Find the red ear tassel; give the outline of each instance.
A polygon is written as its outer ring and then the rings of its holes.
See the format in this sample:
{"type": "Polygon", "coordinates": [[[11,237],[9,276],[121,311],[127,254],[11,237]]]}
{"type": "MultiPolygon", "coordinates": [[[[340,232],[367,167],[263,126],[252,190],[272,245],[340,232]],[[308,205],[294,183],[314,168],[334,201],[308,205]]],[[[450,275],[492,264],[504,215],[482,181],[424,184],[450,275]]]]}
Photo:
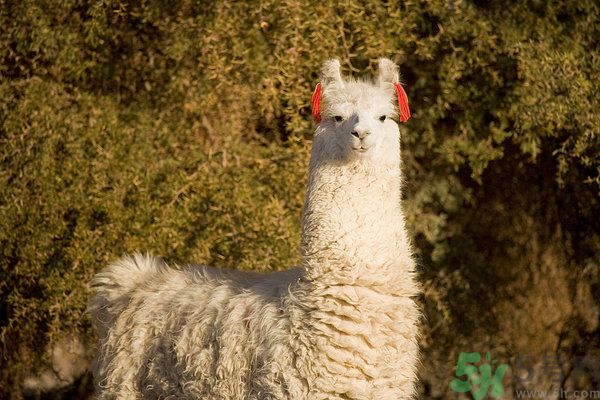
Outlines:
{"type": "Polygon", "coordinates": [[[399,120],[404,123],[409,119],[411,115],[408,103],[408,99],[406,94],[402,86],[398,83],[394,83],[395,88],[397,93],[399,109],[400,111],[399,120]]]}
{"type": "Polygon", "coordinates": [[[321,85],[319,82],[316,86],[312,96],[312,116],[314,120],[318,123],[322,122],[321,121],[320,107],[321,97],[321,85]]]}

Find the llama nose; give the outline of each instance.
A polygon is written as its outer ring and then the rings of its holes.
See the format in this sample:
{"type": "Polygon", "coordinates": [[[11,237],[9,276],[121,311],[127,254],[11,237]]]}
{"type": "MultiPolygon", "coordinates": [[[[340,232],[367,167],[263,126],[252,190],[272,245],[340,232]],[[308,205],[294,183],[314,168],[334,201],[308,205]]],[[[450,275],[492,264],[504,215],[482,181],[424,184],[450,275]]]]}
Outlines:
{"type": "Polygon", "coordinates": [[[363,139],[371,133],[365,130],[360,130],[356,129],[351,132],[351,134],[354,136],[360,139],[363,139]]]}

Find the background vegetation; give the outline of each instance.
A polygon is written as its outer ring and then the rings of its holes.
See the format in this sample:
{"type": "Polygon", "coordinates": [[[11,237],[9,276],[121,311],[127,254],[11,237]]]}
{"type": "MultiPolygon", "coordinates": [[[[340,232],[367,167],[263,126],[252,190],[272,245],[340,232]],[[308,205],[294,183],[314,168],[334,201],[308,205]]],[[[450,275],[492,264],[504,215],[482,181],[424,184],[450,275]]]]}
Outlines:
{"type": "MultiPolygon", "coordinates": [[[[599,300],[600,296],[600,116],[600,4],[596,1],[469,1],[449,0],[391,2],[342,0],[334,4],[320,1],[247,1],[0,0],[0,398],[20,398],[23,380],[42,371],[49,359],[45,349],[72,332],[94,340],[85,311],[91,277],[112,259],[132,250],[150,251],[172,262],[194,261],[225,267],[259,270],[283,269],[298,262],[299,222],[312,130],[309,102],[320,65],[325,58],[339,57],[347,74],[373,71],[378,57],[386,56],[399,61],[414,117],[402,128],[406,207],[421,266],[424,312],[422,398],[445,398],[459,351],[492,352],[495,357],[513,366],[520,355],[560,357],[562,388],[598,389],[600,372],[599,300]],[[592,359],[582,373],[574,356],[592,359]]],[[[538,373],[536,384],[549,387],[558,383],[538,373]]],[[[513,377],[513,386],[526,385],[513,377]]]]}

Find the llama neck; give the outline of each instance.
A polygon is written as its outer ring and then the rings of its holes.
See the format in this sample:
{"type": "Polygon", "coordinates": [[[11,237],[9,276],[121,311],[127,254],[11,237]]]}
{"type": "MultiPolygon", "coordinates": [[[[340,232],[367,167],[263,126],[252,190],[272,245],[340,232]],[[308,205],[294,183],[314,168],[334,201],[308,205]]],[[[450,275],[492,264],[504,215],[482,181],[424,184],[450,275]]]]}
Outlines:
{"type": "Polygon", "coordinates": [[[306,270],[306,276],[309,280],[323,282],[327,284],[356,284],[366,286],[389,284],[391,279],[413,269],[411,255],[404,227],[404,218],[400,207],[401,181],[399,165],[377,166],[361,160],[341,165],[311,161],[308,189],[302,217],[302,262],[306,270]]]}

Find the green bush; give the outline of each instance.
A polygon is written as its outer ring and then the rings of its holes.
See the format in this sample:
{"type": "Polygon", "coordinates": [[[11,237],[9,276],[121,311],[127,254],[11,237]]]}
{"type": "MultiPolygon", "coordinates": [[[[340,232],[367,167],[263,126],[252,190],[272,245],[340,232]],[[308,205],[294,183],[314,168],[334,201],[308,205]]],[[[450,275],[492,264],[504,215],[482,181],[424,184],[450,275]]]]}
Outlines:
{"type": "Polygon", "coordinates": [[[43,357],[40,349],[69,331],[91,333],[85,312],[90,278],[108,262],[126,252],[149,251],[175,262],[195,261],[225,267],[259,270],[283,269],[298,262],[299,223],[312,130],[309,102],[321,63],[326,58],[339,57],[347,73],[372,72],[379,56],[387,56],[399,61],[414,117],[402,128],[407,213],[423,269],[428,334],[441,325],[449,334],[463,322],[474,332],[493,321],[470,316],[469,296],[476,296],[482,307],[493,305],[498,292],[490,289],[501,275],[509,283],[516,279],[510,268],[485,269],[497,259],[516,257],[526,246],[520,238],[535,230],[543,246],[551,240],[567,253],[569,286],[586,276],[593,294],[599,294],[598,269],[600,166],[600,127],[598,85],[600,78],[600,5],[594,0],[553,2],[447,1],[386,2],[345,0],[332,5],[317,1],[264,2],[23,0],[0,3],[0,299],[1,397],[17,397],[21,380],[43,357]]]}

